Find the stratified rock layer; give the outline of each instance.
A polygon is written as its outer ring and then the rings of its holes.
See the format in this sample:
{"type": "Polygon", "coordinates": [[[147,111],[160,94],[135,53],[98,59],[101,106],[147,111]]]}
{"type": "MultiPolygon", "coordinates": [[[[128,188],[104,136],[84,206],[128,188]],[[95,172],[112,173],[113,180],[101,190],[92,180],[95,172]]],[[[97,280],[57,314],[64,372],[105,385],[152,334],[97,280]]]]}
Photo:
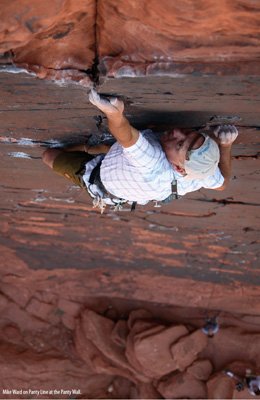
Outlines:
{"type": "Polygon", "coordinates": [[[224,74],[259,73],[259,3],[253,0],[221,0],[217,2],[213,0],[189,0],[178,2],[163,0],[132,0],[128,2],[113,0],[91,0],[69,1],[62,0],[46,1],[41,3],[30,0],[1,1],[1,13],[2,23],[0,31],[0,53],[6,52],[3,62],[9,61],[33,71],[40,77],[81,81],[84,77],[83,70],[89,74],[90,70],[95,73],[97,64],[102,75],[114,77],[127,76],[162,75],[175,75],[179,73],[213,73],[224,74]]]}
{"type": "Polygon", "coordinates": [[[119,2],[115,0],[99,0],[98,5],[98,51],[104,73],[110,76],[123,76],[173,74],[177,72],[207,72],[218,71],[223,74],[232,71],[253,70],[257,73],[257,60],[259,61],[259,46],[260,42],[259,33],[259,2],[245,0],[231,1],[221,0],[217,2],[213,0],[189,0],[178,2],[163,0],[134,0],[130,2],[119,2]],[[226,65],[231,62],[230,67],[226,65]]]}
{"type": "MultiPolygon", "coordinates": [[[[36,79],[29,75],[1,73],[0,78],[1,92],[0,143],[3,154],[0,160],[1,175],[0,312],[0,384],[4,389],[45,390],[41,396],[53,398],[49,389],[80,390],[74,397],[105,398],[167,398],[172,397],[227,398],[240,396],[251,398],[246,388],[242,393],[235,392],[235,382],[223,374],[224,368],[234,368],[229,364],[239,360],[240,366],[236,373],[243,377],[248,366],[254,374],[258,372],[260,309],[259,300],[257,194],[259,136],[256,127],[259,123],[256,77],[219,77],[213,80],[209,77],[114,79],[109,79],[98,90],[122,95],[126,102],[126,113],[134,125],[141,127],[152,126],[160,130],[173,125],[193,127],[204,125],[216,115],[218,120],[238,121],[240,134],[233,148],[233,174],[228,190],[224,192],[201,190],[159,209],[150,206],[138,207],[134,213],[106,211],[101,216],[85,193],[51,171],[40,160],[45,147],[86,142],[93,132],[100,136],[96,126],[99,113],[88,102],[85,89],[78,85],[58,86],[53,83],[36,79]],[[217,316],[221,328],[214,338],[208,339],[200,330],[208,316],[217,316]]],[[[64,392],[55,398],[69,398],[64,392]]],[[[9,398],[6,394],[0,393],[3,399],[9,398]]]]}

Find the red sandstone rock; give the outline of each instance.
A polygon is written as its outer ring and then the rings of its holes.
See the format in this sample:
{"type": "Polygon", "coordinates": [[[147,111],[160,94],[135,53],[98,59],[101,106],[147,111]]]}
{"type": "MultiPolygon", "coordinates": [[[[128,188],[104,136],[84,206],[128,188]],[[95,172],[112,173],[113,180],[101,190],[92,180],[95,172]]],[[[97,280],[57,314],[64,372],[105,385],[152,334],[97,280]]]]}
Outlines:
{"type": "Polygon", "coordinates": [[[138,309],[130,312],[127,323],[130,330],[134,328],[135,333],[141,332],[143,330],[142,325],[143,324],[148,323],[148,326],[152,321],[153,325],[154,323],[152,316],[152,313],[144,309],[138,309]]]}
{"type": "MultiPolygon", "coordinates": [[[[0,36],[2,44],[0,51],[12,50],[13,54],[13,59],[16,64],[32,70],[42,77],[49,77],[61,79],[63,75],[57,75],[55,70],[86,70],[91,68],[93,64],[95,55],[94,49],[95,43],[95,35],[94,31],[95,19],[95,0],[81,0],[76,2],[58,1],[52,1],[48,0],[40,4],[27,0],[22,1],[4,2],[1,6],[1,12],[3,20],[3,28],[0,36]]],[[[79,78],[76,71],[75,81],[85,78],[86,74],[81,73],[79,78]]],[[[63,77],[69,77],[69,71],[64,71],[63,77]]]]}
{"type": "MultiPolygon", "coordinates": [[[[75,389],[80,391],[81,397],[86,398],[103,398],[114,378],[108,375],[93,375],[89,369],[82,363],[78,362],[72,362],[69,358],[65,359],[57,355],[50,352],[44,355],[39,355],[27,348],[19,351],[13,347],[0,345],[0,382],[1,388],[0,399],[6,399],[9,397],[16,399],[41,398],[45,399],[47,398],[54,399],[55,395],[50,393],[50,390],[70,390],[75,389]],[[2,389],[7,389],[28,390],[28,394],[20,394],[8,396],[2,392],[2,389]],[[38,396],[34,391],[42,389],[42,393],[38,396]]],[[[62,399],[67,399],[70,395],[61,393],[57,396],[62,399]]],[[[74,398],[78,396],[74,395],[74,398]]]]}
{"type": "Polygon", "coordinates": [[[236,329],[227,327],[228,328],[221,328],[219,332],[214,338],[209,341],[207,348],[201,353],[201,357],[205,358],[210,359],[216,369],[222,369],[226,367],[226,365],[238,360],[238,353],[239,355],[239,361],[246,363],[252,363],[253,365],[258,362],[254,355],[256,350],[260,354],[260,339],[259,334],[255,333],[249,335],[247,332],[237,328],[236,329]]]}
{"type": "Polygon", "coordinates": [[[149,382],[150,379],[146,376],[146,373],[144,373],[142,364],[139,361],[136,354],[135,347],[135,335],[145,331],[156,326],[156,325],[157,324],[150,319],[146,321],[139,320],[135,320],[135,322],[133,323],[132,327],[130,322],[131,329],[127,337],[125,354],[129,362],[136,370],[140,372],[139,379],[144,382],[149,382]]]}
{"type": "Polygon", "coordinates": [[[127,326],[127,322],[123,320],[119,320],[115,325],[111,333],[111,338],[113,341],[115,343],[121,347],[125,348],[126,346],[126,341],[129,330],[127,326]]]}
{"type": "Polygon", "coordinates": [[[219,373],[213,377],[207,382],[208,394],[208,398],[213,399],[231,399],[233,398],[233,394],[235,387],[235,382],[229,378],[227,377],[222,373],[219,373]]]}
{"type": "Polygon", "coordinates": [[[2,293],[6,296],[14,301],[15,303],[24,308],[28,303],[31,297],[32,293],[30,289],[24,285],[19,282],[19,290],[17,290],[17,286],[16,285],[11,283],[8,278],[3,277],[2,281],[3,283],[2,293]]]}
{"type": "Polygon", "coordinates": [[[5,309],[2,313],[3,319],[1,322],[2,326],[7,325],[5,324],[11,323],[19,329],[23,331],[33,331],[44,330],[49,327],[49,323],[45,321],[39,319],[31,315],[27,312],[11,301],[9,301],[5,309]]]}
{"type": "Polygon", "coordinates": [[[136,333],[134,337],[134,342],[137,343],[138,343],[145,340],[145,339],[156,336],[164,331],[165,331],[165,325],[159,324],[149,328],[149,327],[143,331],[139,333],[136,333]]]}
{"type": "Polygon", "coordinates": [[[208,360],[197,360],[199,361],[195,361],[191,366],[187,368],[187,372],[195,378],[199,380],[201,380],[205,381],[208,379],[212,372],[213,368],[211,362],[208,360]]]}
{"type": "Polygon", "coordinates": [[[198,330],[193,333],[180,339],[177,343],[172,345],[170,349],[172,356],[174,362],[177,370],[183,371],[195,361],[199,353],[204,349],[205,349],[208,343],[208,337],[200,330],[198,330]]]}
{"type": "Polygon", "coordinates": [[[19,0],[7,1],[3,0],[1,3],[1,44],[0,51],[3,52],[18,47],[27,43],[32,38],[33,34],[43,31],[56,19],[58,14],[61,12],[65,2],[53,1],[37,2],[37,3],[30,0],[19,0]]]}
{"type": "Polygon", "coordinates": [[[8,303],[9,303],[6,297],[2,295],[0,295],[0,312],[2,312],[8,307],[8,303]]]}
{"type": "Polygon", "coordinates": [[[106,391],[103,392],[105,393],[98,398],[113,399],[124,399],[128,398],[129,394],[135,389],[135,385],[130,381],[124,378],[116,376],[117,377],[114,377],[109,386],[107,386],[106,391]]]}
{"type": "MultiPolygon", "coordinates": [[[[126,3],[115,0],[102,0],[97,3],[93,0],[82,0],[75,2],[67,2],[63,0],[46,1],[41,4],[28,0],[3,1],[1,5],[2,28],[0,32],[0,52],[10,51],[6,62],[14,61],[18,65],[35,72],[39,77],[81,81],[87,76],[84,72],[92,68],[95,57],[99,56],[101,63],[100,70],[111,76],[129,76],[174,74],[182,72],[189,73],[199,70],[205,72],[213,70],[224,73],[227,68],[223,62],[232,62],[228,69],[238,72],[242,62],[250,64],[251,71],[257,73],[257,46],[259,46],[258,29],[259,22],[257,15],[259,8],[258,4],[251,1],[249,5],[242,0],[235,2],[222,0],[216,3],[212,0],[198,0],[195,7],[192,0],[176,4],[167,0],[135,0],[126,3]]],[[[84,84],[89,86],[88,78],[84,84]]]]}
{"type": "Polygon", "coordinates": [[[28,313],[33,315],[39,318],[44,320],[48,320],[49,316],[49,315],[53,310],[53,305],[41,302],[36,299],[33,298],[29,303],[26,308],[26,310],[28,313]]]}
{"type": "Polygon", "coordinates": [[[72,330],[75,328],[75,319],[79,314],[81,307],[80,303],[73,302],[63,298],[60,298],[57,305],[57,309],[60,314],[61,314],[61,318],[64,325],[68,328],[72,330]]]}
{"type": "Polygon", "coordinates": [[[85,334],[82,328],[80,323],[76,324],[75,337],[75,344],[76,350],[79,356],[84,362],[87,366],[87,367],[92,373],[96,373],[100,374],[105,373],[111,376],[116,375],[116,370],[113,366],[111,370],[111,362],[105,358],[100,350],[96,348],[96,346],[88,339],[87,339],[85,334]]]}
{"type": "Polygon", "coordinates": [[[131,380],[135,380],[136,371],[134,369],[127,361],[123,348],[115,343],[111,337],[115,323],[108,319],[101,316],[90,310],[85,310],[81,316],[81,321],[78,327],[76,337],[77,337],[76,346],[78,352],[87,363],[91,365],[94,370],[100,373],[105,371],[108,373],[125,377],[131,380]]]}
{"type": "Polygon", "coordinates": [[[136,357],[144,370],[146,375],[157,379],[166,374],[177,369],[178,365],[172,357],[170,349],[172,344],[176,342],[181,337],[187,335],[188,331],[185,326],[172,326],[174,327],[160,329],[160,331],[154,333],[152,332],[143,338],[138,336],[134,338],[134,349],[136,357]]]}
{"type": "Polygon", "coordinates": [[[242,377],[246,376],[247,372],[249,372],[255,375],[259,375],[260,371],[260,367],[257,359],[255,362],[239,361],[235,361],[225,366],[224,370],[228,370],[232,371],[235,375],[242,377]]]}
{"type": "MultiPolygon", "coordinates": [[[[255,375],[259,375],[259,365],[258,367],[251,363],[239,361],[235,361],[230,364],[226,365],[221,372],[216,373],[211,376],[207,383],[208,390],[208,394],[209,398],[216,399],[221,399],[219,398],[228,399],[232,398],[235,399],[252,399],[256,396],[251,395],[245,383],[244,379],[248,372],[249,372],[255,375]],[[239,382],[244,383],[244,388],[241,388],[241,391],[238,391],[235,386],[239,382]],[[233,373],[237,378],[232,378],[227,376],[223,371],[229,371],[233,373]]],[[[258,361],[256,359],[256,364],[258,361]]]]}
{"type": "Polygon", "coordinates": [[[113,76],[127,76],[153,74],[174,73],[174,62],[185,62],[198,61],[202,63],[237,60],[257,60],[256,44],[260,42],[257,36],[259,23],[257,12],[259,8],[259,4],[255,2],[248,3],[244,0],[240,0],[235,2],[222,0],[217,2],[213,0],[198,0],[195,5],[193,0],[189,0],[179,3],[163,0],[159,2],[155,0],[135,0],[125,3],[114,0],[100,0],[98,4],[98,50],[107,74],[113,76]]]}
{"type": "MultiPolygon", "coordinates": [[[[163,329],[162,326],[158,326],[158,325],[151,321],[148,324],[147,320],[145,323],[139,320],[138,320],[133,327],[133,328],[130,332],[127,338],[126,349],[126,356],[131,365],[132,365],[139,371],[144,371],[143,365],[139,362],[137,352],[136,354],[135,346],[135,342],[136,336],[144,335],[148,332],[156,330],[157,333],[158,331],[158,327],[160,332],[163,329]],[[140,329],[144,330],[140,332],[140,329]],[[137,330],[140,333],[136,333],[137,330]]],[[[145,376],[147,377],[143,380],[145,382],[149,381],[150,374],[145,372],[145,376]]]]}
{"type": "Polygon", "coordinates": [[[115,325],[116,324],[112,321],[97,314],[90,310],[85,310],[81,316],[82,320],[82,327],[87,339],[91,340],[94,345],[109,359],[113,362],[121,364],[124,368],[127,364],[124,354],[123,350],[118,346],[111,340],[111,334],[115,325]]]}
{"type": "Polygon", "coordinates": [[[162,394],[164,398],[169,399],[187,398],[196,399],[205,399],[211,397],[207,397],[207,389],[205,383],[195,379],[187,373],[176,373],[178,374],[173,374],[168,377],[164,380],[160,381],[157,387],[158,391],[162,394]]]}
{"type": "MultiPolygon", "coordinates": [[[[234,312],[234,316],[227,316],[219,332],[201,353],[212,362],[214,371],[223,369],[227,363],[237,358],[257,363],[259,353],[259,340],[256,333],[259,322],[259,305],[257,287],[257,252],[254,196],[256,185],[254,178],[257,160],[255,149],[258,140],[256,131],[243,130],[242,139],[235,148],[235,169],[238,179],[233,181],[231,190],[213,198],[207,194],[191,196],[164,212],[147,215],[144,210],[135,216],[120,216],[121,220],[113,221],[110,216],[98,217],[82,198],[74,204],[66,204],[70,187],[57,183],[51,172],[43,169],[39,159],[42,150],[38,147],[26,148],[18,144],[17,139],[26,135],[37,144],[45,146],[50,138],[66,137],[80,131],[83,135],[86,123],[84,92],[69,90],[69,95],[44,81],[40,87],[31,77],[10,79],[2,73],[1,89],[3,87],[1,125],[4,155],[1,159],[3,186],[1,204],[1,290],[4,295],[1,301],[1,317],[0,386],[15,387],[19,379],[22,388],[46,388],[60,385],[70,388],[76,383],[86,397],[114,397],[111,391],[111,381],[118,379],[118,386],[131,393],[133,387],[128,381],[114,375],[123,374],[131,380],[131,375],[111,362],[86,336],[83,329],[77,329],[77,334],[72,337],[73,321],[78,314],[68,303],[58,309],[55,318],[43,303],[55,304],[68,295],[77,300],[83,310],[87,305],[87,296],[107,296],[107,303],[115,296],[115,305],[120,298],[149,302],[160,303],[160,307],[143,322],[141,314],[129,324],[131,330],[128,337],[144,339],[161,330],[156,319],[162,315],[162,303],[191,307],[203,307],[234,312]],[[37,158],[29,160],[13,160],[6,154],[14,148],[26,151],[37,158]],[[38,305],[46,321],[39,320],[35,314],[38,305]],[[42,203],[38,202],[37,191],[48,196],[42,203]],[[217,213],[215,217],[206,217],[213,208],[217,213]],[[231,204],[234,199],[252,204],[231,204]],[[227,199],[230,204],[217,203],[217,199],[227,199]],[[74,352],[72,338],[76,341],[78,352],[74,352]],[[178,233],[166,230],[176,225],[178,233]],[[243,330],[238,329],[240,319],[243,330]],[[224,327],[235,324],[233,329],[224,327]],[[70,318],[69,322],[64,318],[66,314],[70,318]],[[97,222],[102,222],[102,231],[97,222]],[[192,212],[186,211],[192,205],[192,212]],[[10,173],[6,174],[6,164],[10,173]],[[49,222],[54,227],[48,229],[49,222]],[[31,303],[33,312],[29,313],[31,303]],[[129,245],[127,253],[125,243],[129,245]],[[192,277],[190,266],[192,259],[192,277]]],[[[146,101],[149,112],[153,103],[163,111],[168,104],[190,110],[190,95],[195,111],[214,110],[244,112],[246,107],[247,120],[252,126],[257,102],[252,94],[255,86],[254,78],[244,76],[237,85],[218,80],[216,84],[211,86],[212,96],[208,91],[212,78],[203,80],[194,93],[194,81],[187,79],[174,83],[175,96],[163,95],[156,99],[154,81],[141,81],[136,86],[132,83],[113,83],[112,90],[129,94],[129,89],[138,94],[129,96],[143,105],[146,101]],[[146,85],[147,94],[140,97],[139,92],[146,85]],[[217,93],[221,87],[221,105],[217,93]],[[207,91],[204,101],[200,96],[207,91]],[[187,95],[181,96],[183,90],[187,95]]],[[[136,371],[135,379],[137,387],[154,392],[149,378],[144,386],[137,379],[146,381],[142,365],[129,362],[136,371]]],[[[191,315],[191,308],[186,312],[183,308],[179,323],[192,323],[186,314],[191,315]]],[[[118,343],[114,336],[116,324],[111,333],[111,341],[123,350],[124,334],[118,343]]],[[[172,82],[161,79],[161,92],[172,87],[172,82]]],[[[37,73],[46,76],[53,73],[40,66],[37,73]]],[[[195,126],[197,120],[189,113],[188,123],[195,126]]],[[[55,71],[55,76],[66,78],[66,72],[55,71]]],[[[198,327],[203,322],[198,309],[198,327]]],[[[96,298],[92,302],[94,309],[100,301],[96,298]]],[[[167,316],[168,323],[175,324],[174,319],[167,316]]],[[[187,120],[187,114],[182,115],[179,121],[187,120]]],[[[179,397],[185,396],[185,386],[179,397]]],[[[73,79],[74,69],[68,72],[73,79]]],[[[161,71],[158,64],[153,70],[161,71]]],[[[78,73],[77,80],[85,74],[78,73]]],[[[126,61],[120,61],[125,68],[126,61]]]]}
{"type": "Polygon", "coordinates": [[[136,389],[135,397],[130,397],[133,399],[160,399],[162,398],[160,394],[155,388],[152,383],[139,383],[136,389]]]}
{"type": "MultiPolygon", "coordinates": [[[[127,337],[125,354],[130,364],[135,367],[135,370],[142,371],[142,366],[139,362],[136,356],[134,346],[134,340],[136,335],[158,326],[156,322],[152,318],[152,314],[146,310],[142,309],[137,309],[139,310],[134,310],[130,312],[127,324],[130,331],[127,337]]],[[[145,382],[149,381],[148,377],[143,379],[145,382]]]]}

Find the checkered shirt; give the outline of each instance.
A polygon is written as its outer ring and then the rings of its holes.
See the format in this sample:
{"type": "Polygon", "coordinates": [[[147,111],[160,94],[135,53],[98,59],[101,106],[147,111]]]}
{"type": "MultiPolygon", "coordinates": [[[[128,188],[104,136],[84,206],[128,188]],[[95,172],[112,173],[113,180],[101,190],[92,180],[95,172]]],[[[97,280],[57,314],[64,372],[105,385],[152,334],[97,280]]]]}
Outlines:
{"type": "Polygon", "coordinates": [[[112,146],[102,162],[101,167],[101,180],[108,191],[118,197],[131,201],[137,201],[138,204],[145,204],[149,201],[154,200],[162,201],[171,194],[171,183],[174,178],[173,170],[166,157],[162,149],[159,141],[155,139],[153,135],[150,136],[147,131],[140,133],[138,140],[132,147],[124,148],[117,142],[112,146]]]}
{"type": "Polygon", "coordinates": [[[174,179],[177,179],[177,187],[179,195],[183,195],[189,192],[197,190],[203,187],[212,189],[221,186],[224,180],[218,167],[214,175],[203,180],[189,180],[174,171],[171,165],[168,161],[163,151],[158,138],[152,131],[147,130],[140,133],[138,140],[133,146],[124,149],[117,141],[111,148],[103,160],[101,167],[101,180],[108,191],[118,197],[130,201],[137,201],[138,204],[145,204],[149,201],[153,200],[162,201],[172,193],[171,184],[174,179]]]}
{"type": "MultiPolygon", "coordinates": [[[[154,200],[161,201],[168,197],[171,193],[171,182],[176,178],[178,194],[182,196],[190,192],[198,190],[202,187],[212,189],[219,187],[223,184],[224,180],[218,167],[214,175],[202,180],[195,179],[191,180],[174,171],[167,159],[161,147],[159,140],[159,136],[150,130],[141,131],[137,142],[132,146],[128,148],[123,148],[117,141],[110,149],[106,156],[98,156],[86,164],[86,171],[83,178],[87,186],[90,186],[92,192],[102,197],[102,194],[95,185],[89,185],[89,179],[91,172],[98,162],[103,159],[101,167],[101,180],[108,191],[118,197],[130,201],[136,201],[140,204],[145,204],[149,201],[154,200]]],[[[111,204],[111,200],[105,199],[106,204],[111,204]]]]}

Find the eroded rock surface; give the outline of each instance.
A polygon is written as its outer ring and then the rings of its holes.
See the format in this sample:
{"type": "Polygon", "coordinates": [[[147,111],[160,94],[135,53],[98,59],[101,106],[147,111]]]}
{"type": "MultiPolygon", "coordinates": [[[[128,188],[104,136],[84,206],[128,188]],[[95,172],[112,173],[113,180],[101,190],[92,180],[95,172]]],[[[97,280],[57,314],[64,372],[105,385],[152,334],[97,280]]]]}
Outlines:
{"type": "Polygon", "coordinates": [[[64,79],[69,80],[70,78],[77,81],[86,78],[86,72],[92,68],[95,56],[95,32],[94,28],[95,22],[96,5],[94,0],[81,0],[76,2],[63,0],[38,2],[34,2],[29,0],[20,1],[16,0],[11,2],[5,1],[1,3],[1,11],[0,52],[3,53],[10,51],[9,58],[17,65],[25,68],[36,73],[40,78],[64,79]]]}
{"type": "MultiPolygon", "coordinates": [[[[48,280],[48,271],[33,272],[30,281],[38,282],[41,275],[42,284],[33,286],[28,283],[23,282],[23,293],[27,289],[30,294],[26,304],[23,296],[18,296],[7,290],[1,297],[1,335],[0,380],[1,388],[8,390],[19,387],[24,393],[36,393],[39,387],[42,391],[37,398],[55,398],[50,391],[58,388],[62,389],[59,398],[69,398],[68,392],[74,390],[74,398],[205,398],[236,398],[235,381],[224,374],[225,369],[232,371],[243,379],[249,367],[254,374],[259,371],[258,357],[260,346],[259,334],[254,332],[255,324],[259,324],[259,317],[254,318],[244,332],[242,321],[224,313],[219,313],[220,333],[209,339],[200,329],[203,324],[203,310],[192,309],[192,315],[186,327],[178,325],[178,312],[187,313],[187,309],[172,309],[171,323],[155,317],[159,311],[158,307],[135,310],[129,313],[128,309],[134,308],[134,303],[113,301],[83,297],[77,290],[78,280],[64,279],[59,273],[53,278],[49,275],[49,287],[44,289],[48,280]],[[140,342],[140,336],[146,341],[146,354],[154,355],[154,360],[144,357],[143,346],[131,345],[140,342]],[[182,351],[192,354],[188,359],[185,355],[185,366],[179,356],[182,351]],[[238,363],[233,361],[244,358],[242,345],[247,348],[246,361],[238,363]],[[124,339],[119,344],[116,337],[123,328],[124,339]],[[93,302],[95,311],[85,307],[93,302]],[[114,319],[104,316],[114,311],[114,319]],[[74,321],[68,329],[66,320],[74,321]],[[228,339],[228,345],[223,348],[223,341],[228,339]],[[202,338],[194,343],[195,336],[202,338]],[[133,361],[134,357],[139,362],[138,366],[133,361]],[[121,313],[121,319],[115,316],[121,313]],[[35,308],[29,306],[34,302],[35,308]],[[152,369],[157,374],[151,374],[152,369]]],[[[11,398],[29,398],[24,394],[14,394],[11,398]]],[[[248,398],[248,391],[244,387],[243,398],[248,398]]],[[[20,280],[25,273],[18,267],[20,280]]],[[[1,393],[0,398],[9,398],[1,393]]],[[[6,276],[4,283],[9,282],[6,276]]],[[[72,277],[69,271],[68,276],[72,277]]]]}
{"type": "Polygon", "coordinates": [[[2,91],[0,137],[3,154],[0,160],[1,172],[1,288],[1,364],[0,382],[4,389],[19,387],[26,389],[47,391],[59,387],[64,390],[80,389],[78,396],[100,398],[157,398],[169,396],[177,390],[180,397],[194,395],[202,397],[235,396],[234,382],[221,372],[230,364],[239,359],[257,373],[257,355],[259,351],[259,300],[257,198],[258,157],[257,150],[259,139],[256,127],[259,123],[257,112],[256,77],[245,78],[243,83],[236,77],[211,80],[207,77],[173,80],[161,77],[157,80],[109,80],[100,87],[100,91],[121,94],[126,102],[126,112],[133,124],[140,128],[150,126],[159,130],[173,124],[191,127],[205,125],[215,114],[221,117],[239,116],[240,135],[233,149],[233,178],[227,191],[219,193],[200,191],[158,210],[149,206],[137,209],[135,213],[115,213],[108,210],[101,216],[84,193],[53,173],[41,161],[41,154],[47,146],[61,146],[74,142],[83,143],[93,134],[102,135],[97,129],[97,111],[88,103],[85,89],[77,85],[60,86],[25,75],[2,73],[0,79],[2,91]],[[219,333],[212,339],[207,339],[200,330],[207,315],[217,315],[221,326],[219,333]],[[223,378],[226,383],[219,393],[223,378]]]}
{"type": "MultiPolygon", "coordinates": [[[[38,389],[45,390],[37,398],[53,397],[49,390],[62,389],[57,398],[216,398],[252,398],[246,388],[241,392],[235,390],[235,381],[222,372],[227,368],[243,378],[247,369],[259,374],[259,277],[258,270],[259,248],[257,212],[259,124],[258,11],[258,3],[254,1],[196,1],[170,2],[97,0],[36,2],[24,1],[1,1],[1,64],[13,63],[34,72],[40,77],[59,81],[59,86],[24,75],[1,73],[0,143],[2,154],[0,161],[1,178],[0,311],[0,387],[7,390],[15,389],[36,391],[23,396],[35,397],[38,389]],[[41,154],[46,147],[61,147],[73,142],[81,143],[105,136],[97,128],[102,118],[88,102],[86,90],[99,79],[99,92],[121,95],[126,103],[126,115],[139,130],[148,127],[161,131],[171,126],[200,127],[225,122],[238,124],[240,135],[233,148],[233,174],[228,191],[219,193],[201,190],[159,210],[149,206],[137,209],[135,213],[115,213],[108,209],[101,217],[84,193],[50,171],[41,163],[41,154]],[[208,316],[217,316],[221,330],[210,340],[200,330],[208,316]],[[68,85],[69,81],[79,81],[81,85],[68,85]],[[139,79],[121,78],[126,75],[139,79]]],[[[1,398],[22,398],[20,393],[0,393],[1,398]]]]}
{"type": "Polygon", "coordinates": [[[254,1],[220,1],[208,0],[173,2],[167,0],[157,1],[136,0],[126,3],[119,2],[115,0],[100,0],[98,4],[98,19],[99,55],[105,71],[109,76],[130,76],[170,74],[176,72],[210,72],[217,71],[222,74],[232,71],[257,71],[257,60],[259,60],[259,53],[257,49],[259,45],[259,4],[254,1]]]}
{"type": "Polygon", "coordinates": [[[96,73],[96,61],[102,74],[108,76],[119,76],[169,75],[197,73],[239,74],[244,73],[259,74],[259,3],[253,0],[224,1],[202,0],[188,0],[178,3],[162,0],[133,0],[129,2],[119,2],[115,0],[81,0],[76,2],[63,0],[47,1],[41,4],[29,0],[17,1],[4,1],[1,5],[2,22],[0,34],[0,53],[6,53],[4,59],[33,71],[42,77],[80,81],[96,73]]]}

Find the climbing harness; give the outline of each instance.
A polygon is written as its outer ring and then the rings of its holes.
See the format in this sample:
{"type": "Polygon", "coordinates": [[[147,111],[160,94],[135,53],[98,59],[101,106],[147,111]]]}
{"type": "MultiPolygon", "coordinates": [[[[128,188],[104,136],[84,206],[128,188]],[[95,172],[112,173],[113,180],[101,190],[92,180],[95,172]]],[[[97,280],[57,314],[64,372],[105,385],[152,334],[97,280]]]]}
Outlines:
{"type": "MultiPolygon", "coordinates": [[[[118,197],[112,194],[106,189],[101,180],[100,173],[101,160],[93,169],[90,175],[89,180],[89,185],[85,185],[88,192],[93,199],[93,208],[99,208],[102,215],[107,205],[111,207],[113,211],[120,211],[124,210],[124,205],[129,204],[132,206],[128,211],[132,212],[136,209],[137,201],[129,201],[118,197]],[[100,194],[95,193],[92,189],[92,185],[96,185],[99,190],[100,194]]],[[[153,200],[155,208],[158,208],[165,204],[167,204],[174,200],[176,200],[180,198],[177,192],[177,182],[178,181],[174,180],[171,185],[172,192],[168,197],[161,201],[153,200]]]]}

